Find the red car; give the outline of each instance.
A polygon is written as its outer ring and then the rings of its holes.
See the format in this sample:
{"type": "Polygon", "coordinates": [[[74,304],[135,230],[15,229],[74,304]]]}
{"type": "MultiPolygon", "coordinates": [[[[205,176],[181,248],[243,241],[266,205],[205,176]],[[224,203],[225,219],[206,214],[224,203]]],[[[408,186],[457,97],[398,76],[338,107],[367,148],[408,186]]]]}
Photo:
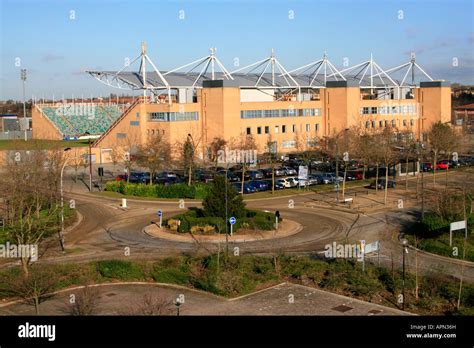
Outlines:
{"type": "Polygon", "coordinates": [[[115,180],[118,181],[126,181],[127,179],[127,175],[125,174],[121,174],[117,176],[115,180]]]}
{"type": "Polygon", "coordinates": [[[443,161],[439,161],[437,164],[437,169],[442,170],[447,170],[449,167],[449,162],[445,160],[443,161]]]}

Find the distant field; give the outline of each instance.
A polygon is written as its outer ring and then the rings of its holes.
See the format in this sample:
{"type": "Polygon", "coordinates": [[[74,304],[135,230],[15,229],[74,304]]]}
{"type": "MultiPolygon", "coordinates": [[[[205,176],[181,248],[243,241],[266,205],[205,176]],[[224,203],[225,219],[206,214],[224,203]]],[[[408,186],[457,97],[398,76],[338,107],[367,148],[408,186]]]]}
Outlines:
{"type": "Polygon", "coordinates": [[[81,147],[88,146],[88,140],[73,140],[69,141],[65,140],[46,140],[32,139],[27,141],[21,140],[0,140],[0,150],[24,150],[43,149],[47,149],[73,147],[81,147]]]}

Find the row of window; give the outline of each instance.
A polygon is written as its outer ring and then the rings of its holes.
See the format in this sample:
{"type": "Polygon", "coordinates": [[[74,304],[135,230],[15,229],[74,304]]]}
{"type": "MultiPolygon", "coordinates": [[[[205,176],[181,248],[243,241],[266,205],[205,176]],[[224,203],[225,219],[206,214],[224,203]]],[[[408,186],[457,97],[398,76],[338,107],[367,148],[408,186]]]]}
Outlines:
{"type": "MultiPolygon", "coordinates": [[[[386,120],[381,120],[379,121],[378,122],[378,126],[379,128],[392,126],[390,127],[395,127],[398,125],[397,124],[396,120],[391,120],[391,122],[386,120]]],[[[377,121],[372,120],[374,121],[366,121],[365,124],[365,128],[376,128],[377,126],[377,121]]],[[[413,126],[415,125],[415,120],[411,119],[408,123],[408,120],[403,120],[402,123],[404,127],[407,127],[408,125],[413,126]]]]}
{"type": "Polygon", "coordinates": [[[369,107],[363,107],[359,110],[361,115],[374,114],[382,114],[380,115],[387,114],[416,114],[416,105],[415,105],[410,104],[410,105],[389,106],[369,107]]]}
{"type": "Polygon", "coordinates": [[[151,121],[162,121],[166,122],[173,121],[195,121],[199,119],[199,112],[153,112],[149,114],[149,116],[151,121]]]}
{"type": "MultiPolygon", "coordinates": [[[[258,135],[263,134],[262,131],[263,131],[265,135],[270,133],[270,126],[263,126],[265,127],[257,126],[256,129],[258,135]]],[[[281,129],[281,133],[287,133],[287,128],[286,124],[281,126],[277,125],[275,126],[274,127],[274,134],[279,134],[281,129]]],[[[311,124],[306,124],[305,127],[305,131],[307,132],[311,132],[311,124]]],[[[246,134],[251,136],[252,132],[252,127],[247,127],[246,130],[246,134]]],[[[291,128],[292,133],[296,133],[297,129],[297,125],[293,124],[291,128]]],[[[319,130],[319,124],[314,124],[314,129],[317,133],[319,130]]]]}
{"type": "Polygon", "coordinates": [[[321,116],[321,108],[311,108],[299,109],[289,108],[287,109],[282,109],[260,110],[241,110],[241,118],[260,118],[281,117],[306,116],[321,116]]]}

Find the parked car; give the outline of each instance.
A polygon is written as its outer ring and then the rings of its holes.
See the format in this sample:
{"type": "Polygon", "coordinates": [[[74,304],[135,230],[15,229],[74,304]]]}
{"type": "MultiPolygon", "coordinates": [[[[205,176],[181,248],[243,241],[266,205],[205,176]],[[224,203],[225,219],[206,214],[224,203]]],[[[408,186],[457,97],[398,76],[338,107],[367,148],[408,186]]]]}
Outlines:
{"type": "MultiPolygon", "coordinates": [[[[375,180],[370,184],[370,188],[376,189],[376,184],[378,189],[385,189],[385,179],[378,179],[377,183],[377,185],[375,180]]],[[[396,182],[392,180],[388,180],[387,188],[396,188],[396,182]]]]}
{"type": "Polygon", "coordinates": [[[132,171],[130,174],[129,182],[132,183],[149,183],[150,179],[150,173],[141,172],[137,171],[132,171]]]}
{"type": "MultiPolygon", "coordinates": [[[[236,171],[232,172],[234,173],[236,177],[238,177],[239,180],[242,180],[242,172],[240,171],[236,171]]],[[[249,175],[248,171],[245,171],[244,174],[244,180],[246,181],[251,179],[250,175],[249,175]]]]}
{"type": "Polygon", "coordinates": [[[318,184],[330,184],[332,182],[332,178],[331,177],[326,175],[327,174],[316,174],[315,173],[314,178],[316,178],[318,182],[318,184]]]}
{"type": "Polygon", "coordinates": [[[326,173],[327,176],[331,177],[332,183],[341,182],[345,179],[339,175],[337,177],[337,181],[336,178],[336,174],[334,173],[326,173]]]}
{"type": "MultiPolygon", "coordinates": [[[[228,171],[227,170],[227,179],[231,182],[235,182],[240,181],[240,179],[234,172],[228,171]]],[[[223,176],[225,176],[226,175],[226,171],[225,170],[221,170],[217,172],[216,175],[223,176]]]]}
{"type": "Polygon", "coordinates": [[[275,180],[275,189],[283,189],[287,187],[285,183],[286,182],[285,179],[279,179],[275,180]]]}
{"type": "Polygon", "coordinates": [[[441,161],[440,160],[437,164],[437,169],[442,170],[447,170],[449,167],[449,161],[445,160],[441,161]]]}
{"type": "Polygon", "coordinates": [[[119,174],[121,175],[117,175],[115,179],[117,181],[127,181],[127,179],[128,175],[126,174],[119,174]]]}
{"type": "Polygon", "coordinates": [[[278,176],[282,176],[286,175],[286,172],[284,168],[282,167],[278,167],[280,168],[275,168],[275,175],[278,176]]]}
{"type": "MultiPolygon", "coordinates": [[[[284,189],[285,187],[282,181],[280,180],[282,179],[276,179],[274,185],[274,189],[277,190],[284,189]]],[[[271,180],[267,180],[269,187],[270,188],[271,188],[272,182],[271,180]]]]}
{"type": "Polygon", "coordinates": [[[294,177],[288,177],[290,178],[286,178],[286,179],[289,183],[290,186],[288,187],[294,187],[298,186],[298,179],[294,177]]]}
{"type": "Polygon", "coordinates": [[[289,180],[285,178],[281,179],[279,179],[278,182],[282,184],[285,188],[290,188],[291,186],[291,184],[289,180]]]}
{"type": "MultiPolygon", "coordinates": [[[[244,188],[243,193],[245,194],[257,192],[257,189],[252,185],[248,182],[244,182],[244,188]]],[[[242,183],[240,182],[236,182],[232,183],[232,185],[237,191],[238,193],[242,193],[242,183]]]]}
{"type": "Polygon", "coordinates": [[[265,178],[271,178],[272,176],[272,168],[265,168],[260,170],[265,178]]]}
{"type": "Polygon", "coordinates": [[[262,180],[255,180],[249,182],[249,185],[255,188],[256,188],[257,191],[265,191],[270,189],[271,185],[269,185],[266,181],[262,180]]]}
{"type": "Polygon", "coordinates": [[[315,175],[308,175],[308,180],[307,178],[308,185],[317,185],[319,182],[318,177],[315,175]]]}
{"type": "Polygon", "coordinates": [[[262,179],[263,179],[264,176],[263,173],[257,170],[248,170],[247,173],[251,179],[255,180],[262,179]]]}
{"type": "Polygon", "coordinates": [[[170,171],[164,171],[156,173],[156,177],[159,178],[172,178],[170,177],[176,178],[177,176],[178,175],[174,172],[170,171]]]}
{"type": "Polygon", "coordinates": [[[352,181],[357,180],[362,180],[363,176],[363,172],[359,171],[348,171],[347,174],[346,180],[352,181]]]}
{"type": "Polygon", "coordinates": [[[428,172],[433,170],[433,166],[432,163],[425,162],[427,163],[423,163],[419,166],[421,167],[420,169],[424,172],[428,172]]]}
{"type": "Polygon", "coordinates": [[[285,171],[285,175],[296,175],[298,174],[297,170],[291,167],[282,167],[284,170],[285,171]]]}

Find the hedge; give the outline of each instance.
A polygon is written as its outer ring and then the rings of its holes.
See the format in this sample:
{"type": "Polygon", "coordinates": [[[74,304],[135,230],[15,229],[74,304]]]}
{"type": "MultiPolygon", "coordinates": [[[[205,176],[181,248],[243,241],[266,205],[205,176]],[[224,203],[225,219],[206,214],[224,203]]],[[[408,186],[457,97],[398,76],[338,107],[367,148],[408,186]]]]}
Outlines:
{"type": "Polygon", "coordinates": [[[117,192],[124,195],[143,197],[166,198],[177,198],[200,199],[204,199],[209,190],[208,185],[201,183],[197,183],[190,186],[183,184],[162,185],[158,184],[151,185],[147,184],[141,184],[127,183],[124,181],[110,181],[106,183],[105,191],[117,192]]]}

